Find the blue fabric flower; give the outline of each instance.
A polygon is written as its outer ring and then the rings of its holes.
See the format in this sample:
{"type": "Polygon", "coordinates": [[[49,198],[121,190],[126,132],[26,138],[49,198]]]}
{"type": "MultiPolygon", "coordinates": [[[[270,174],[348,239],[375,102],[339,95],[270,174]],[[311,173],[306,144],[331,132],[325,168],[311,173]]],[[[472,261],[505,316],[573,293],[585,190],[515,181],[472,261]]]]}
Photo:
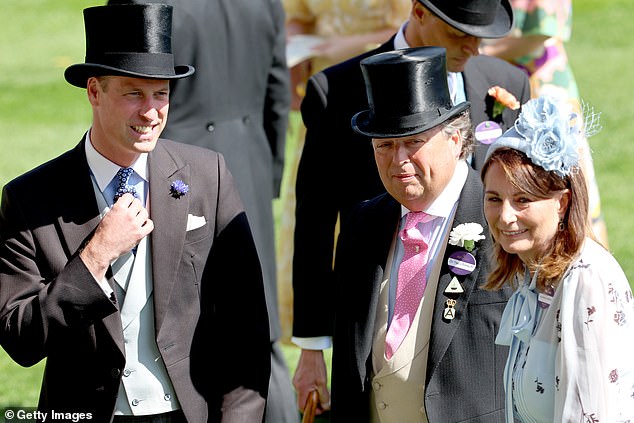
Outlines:
{"type": "Polygon", "coordinates": [[[491,145],[487,154],[487,159],[497,148],[507,147],[522,151],[532,162],[548,171],[553,171],[563,178],[579,165],[578,139],[582,134],[578,123],[580,119],[571,110],[571,106],[566,102],[557,100],[547,96],[542,96],[531,100],[525,104],[513,128],[511,128],[491,145]]]}
{"type": "Polygon", "coordinates": [[[179,198],[185,195],[189,190],[189,186],[186,184],[181,180],[176,180],[171,183],[170,190],[171,195],[175,198],[179,198]]]}
{"type": "Polygon", "coordinates": [[[570,124],[576,119],[576,114],[571,113],[567,103],[557,102],[549,97],[540,97],[526,103],[515,125],[516,130],[529,144],[527,155],[533,162],[548,171],[554,171],[562,177],[570,173],[572,167],[576,166],[579,159],[578,154],[577,127],[570,124]]]}

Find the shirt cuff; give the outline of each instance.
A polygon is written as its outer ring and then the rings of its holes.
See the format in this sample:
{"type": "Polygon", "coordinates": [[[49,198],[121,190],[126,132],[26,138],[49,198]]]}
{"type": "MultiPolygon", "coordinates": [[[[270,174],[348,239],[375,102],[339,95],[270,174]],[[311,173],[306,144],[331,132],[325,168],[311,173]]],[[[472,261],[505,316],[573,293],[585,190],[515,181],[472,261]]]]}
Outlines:
{"type": "Polygon", "coordinates": [[[110,286],[107,279],[105,277],[100,280],[98,280],[93,276],[94,279],[102,290],[106,296],[112,300],[114,297],[114,292],[112,288],[110,286]]]}
{"type": "Polygon", "coordinates": [[[291,338],[291,341],[296,345],[302,349],[309,350],[322,350],[327,349],[332,347],[332,338],[329,336],[323,336],[319,337],[312,337],[308,338],[294,337],[291,338]]]}

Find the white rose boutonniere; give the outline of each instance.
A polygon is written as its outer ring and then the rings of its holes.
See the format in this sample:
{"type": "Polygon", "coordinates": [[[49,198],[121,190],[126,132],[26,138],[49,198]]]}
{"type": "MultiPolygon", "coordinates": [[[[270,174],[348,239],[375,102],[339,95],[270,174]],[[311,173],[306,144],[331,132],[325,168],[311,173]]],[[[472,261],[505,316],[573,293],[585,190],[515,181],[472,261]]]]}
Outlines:
{"type": "Polygon", "coordinates": [[[486,238],[483,234],[483,227],[477,223],[465,223],[459,225],[452,229],[449,236],[449,244],[465,248],[466,250],[470,252],[475,248],[475,243],[486,238]]]}

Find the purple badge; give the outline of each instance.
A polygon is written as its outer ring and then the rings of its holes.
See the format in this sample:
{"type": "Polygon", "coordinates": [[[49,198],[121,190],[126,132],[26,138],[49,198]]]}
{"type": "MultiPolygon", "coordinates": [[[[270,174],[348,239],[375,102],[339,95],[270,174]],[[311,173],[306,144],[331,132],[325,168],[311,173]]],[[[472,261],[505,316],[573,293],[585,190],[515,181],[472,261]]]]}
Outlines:
{"type": "Polygon", "coordinates": [[[461,275],[466,275],[470,273],[475,269],[476,265],[476,260],[474,256],[468,252],[464,251],[458,251],[451,254],[448,259],[448,264],[450,269],[454,274],[461,275]]]}
{"type": "Polygon", "coordinates": [[[500,126],[495,122],[491,121],[484,121],[478,125],[475,129],[475,136],[476,140],[483,144],[490,144],[494,142],[498,137],[502,135],[502,130],[500,126]]]}

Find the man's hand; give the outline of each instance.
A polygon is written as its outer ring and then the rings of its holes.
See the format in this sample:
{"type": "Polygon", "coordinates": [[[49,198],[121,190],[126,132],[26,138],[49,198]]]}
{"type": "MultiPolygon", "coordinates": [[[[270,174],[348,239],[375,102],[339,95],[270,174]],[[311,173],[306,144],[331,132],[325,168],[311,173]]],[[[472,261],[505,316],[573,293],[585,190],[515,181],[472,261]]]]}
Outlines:
{"type": "Polygon", "coordinates": [[[131,194],[127,193],[118,199],[99,224],[93,236],[79,256],[96,279],[104,277],[110,263],[125,253],[131,250],[146,236],[154,229],[153,223],[149,218],[149,214],[140,201],[131,194]]]}
{"type": "Polygon", "coordinates": [[[327,372],[324,358],[322,350],[308,350],[302,349],[293,380],[293,384],[297,393],[298,407],[301,411],[304,409],[309,395],[311,391],[316,390],[319,396],[319,400],[316,411],[317,416],[325,411],[330,409],[330,394],[327,387],[327,372]]]}

